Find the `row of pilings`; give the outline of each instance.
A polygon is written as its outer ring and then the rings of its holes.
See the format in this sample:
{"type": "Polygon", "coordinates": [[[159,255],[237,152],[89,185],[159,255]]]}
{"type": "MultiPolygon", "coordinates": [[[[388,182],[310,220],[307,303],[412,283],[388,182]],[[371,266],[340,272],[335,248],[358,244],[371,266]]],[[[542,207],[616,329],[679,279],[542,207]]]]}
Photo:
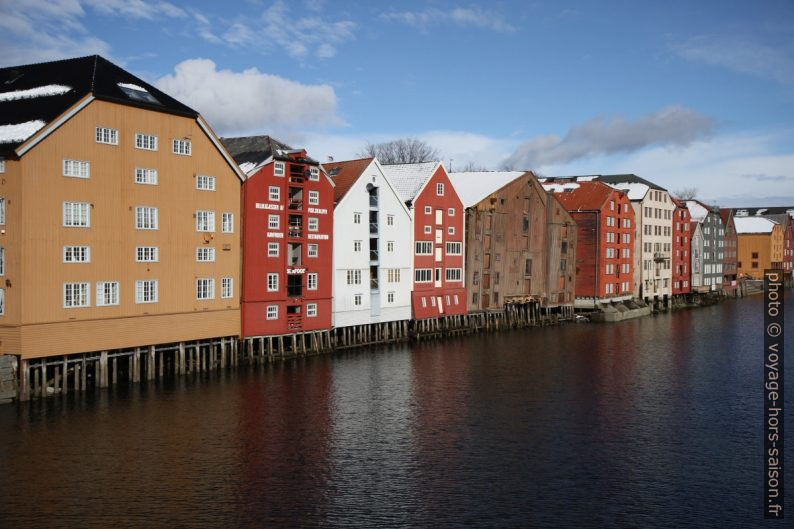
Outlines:
{"type": "Polygon", "coordinates": [[[227,337],[133,348],[21,360],[16,362],[17,400],[49,397],[94,389],[159,380],[165,377],[196,375],[245,366],[265,364],[362,346],[434,339],[480,332],[494,332],[509,329],[547,325],[574,319],[573,307],[565,306],[551,308],[541,307],[536,303],[508,304],[503,310],[474,312],[461,315],[449,315],[433,318],[375,323],[281,335],[240,338],[227,337]]]}

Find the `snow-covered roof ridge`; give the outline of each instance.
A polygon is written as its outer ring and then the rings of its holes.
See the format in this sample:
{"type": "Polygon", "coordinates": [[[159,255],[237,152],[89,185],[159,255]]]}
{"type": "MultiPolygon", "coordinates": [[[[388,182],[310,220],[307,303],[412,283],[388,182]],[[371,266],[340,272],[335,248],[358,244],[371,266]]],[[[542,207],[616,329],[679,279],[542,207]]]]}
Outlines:
{"type": "Polygon", "coordinates": [[[148,93],[147,89],[137,84],[120,82],[117,85],[117,86],[130,89],[148,93]]]}
{"type": "Polygon", "coordinates": [[[45,121],[39,120],[34,120],[22,123],[5,125],[0,125],[0,144],[6,143],[23,142],[29,138],[39,130],[46,125],[45,121]]]}
{"type": "Polygon", "coordinates": [[[570,182],[566,183],[547,183],[543,184],[543,188],[547,191],[554,193],[559,193],[567,191],[576,189],[582,186],[578,183],[574,182],[570,182]]]}
{"type": "Polygon", "coordinates": [[[449,173],[449,177],[455,190],[465,207],[473,207],[487,197],[526,173],[523,171],[477,171],[473,172],[457,172],[449,173]]]}
{"type": "Polygon", "coordinates": [[[734,217],[734,222],[737,234],[770,233],[773,231],[774,226],[778,224],[776,221],[763,217],[748,217],[734,217]]]}
{"type": "Polygon", "coordinates": [[[65,85],[52,84],[48,85],[32,88],[7,92],[0,92],[0,102],[12,101],[26,99],[31,99],[39,97],[43,97],[59,95],[69,92],[72,88],[65,85]]]}
{"type": "Polygon", "coordinates": [[[614,188],[626,192],[626,193],[631,201],[642,201],[651,188],[646,184],[634,182],[619,182],[621,183],[604,182],[614,188]]]}
{"type": "Polygon", "coordinates": [[[381,166],[386,175],[392,182],[398,194],[403,201],[413,201],[427,180],[435,173],[436,169],[441,163],[437,161],[425,162],[404,164],[382,165],[381,166]]]}
{"type": "Polygon", "coordinates": [[[701,222],[706,218],[709,212],[708,208],[698,201],[694,200],[685,200],[686,206],[690,214],[691,219],[696,221],[701,222]]]}

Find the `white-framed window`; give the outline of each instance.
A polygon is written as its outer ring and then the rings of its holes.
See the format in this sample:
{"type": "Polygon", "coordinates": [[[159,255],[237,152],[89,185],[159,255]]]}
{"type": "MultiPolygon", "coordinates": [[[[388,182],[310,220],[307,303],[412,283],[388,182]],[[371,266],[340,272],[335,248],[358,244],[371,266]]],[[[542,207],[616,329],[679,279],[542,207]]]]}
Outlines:
{"type": "Polygon", "coordinates": [[[90,246],[63,246],[63,263],[90,263],[90,246]]]}
{"type": "Polygon", "coordinates": [[[190,156],[192,152],[192,147],[191,140],[183,139],[173,139],[172,144],[172,152],[175,154],[190,156]]]}
{"type": "Polygon", "coordinates": [[[422,297],[421,300],[422,307],[425,308],[427,307],[427,304],[426,297],[422,297]]]}
{"type": "Polygon", "coordinates": [[[0,158],[0,173],[5,173],[6,171],[6,162],[4,158],[0,158]]]}
{"type": "Polygon", "coordinates": [[[158,185],[158,173],[156,169],[144,168],[135,168],[135,183],[141,184],[154,185],[158,185]]]}
{"type": "Polygon", "coordinates": [[[274,292],[278,291],[279,277],[279,273],[267,273],[267,292],[274,292]]]}
{"type": "Polygon", "coordinates": [[[222,277],[221,280],[221,298],[227,299],[233,297],[233,277],[222,277]]]}
{"type": "Polygon", "coordinates": [[[401,270],[399,269],[388,269],[387,274],[387,282],[390,283],[399,283],[401,279],[401,270]]]}
{"type": "Polygon", "coordinates": [[[147,230],[158,230],[158,209],[155,207],[138,206],[136,209],[136,229],[147,230]]]}
{"type": "Polygon", "coordinates": [[[77,160],[64,159],[62,162],[62,174],[66,177],[83,178],[85,179],[90,178],[90,162],[77,160]]]}
{"type": "Polygon", "coordinates": [[[446,255],[462,255],[462,242],[446,242],[445,245],[446,255]]]}
{"type": "Polygon", "coordinates": [[[196,283],[196,299],[201,300],[214,299],[215,296],[214,291],[215,282],[214,278],[197,278],[196,283]]]}
{"type": "Polygon", "coordinates": [[[436,298],[437,297],[433,296],[429,299],[431,299],[431,305],[434,307],[436,307],[436,298]]]}
{"type": "Polygon", "coordinates": [[[390,303],[394,303],[395,295],[395,293],[393,292],[388,292],[387,295],[387,302],[390,303]]]}
{"type": "Polygon", "coordinates": [[[215,232],[215,211],[197,210],[196,213],[196,232],[215,232]]]}
{"type": "Polygon", "coordinates": [[[158,136],[139,133],[136,133],[135,138],[135,147],[138,149],[148,150],[152,151],[156,151],[158,142],[156,137],[158,136]]]}
{"type": "Polygon", "coordinates": [[[423,230],[424,232],[424,234],[431,234],[432,232],[432,227],[429,225],[425,225],[423,230]]]}
{"type": "Polygon", "coordinates": [[[269,215],[268,218],[268,229],[275,230],[279,229],[280,224],[279,215],[269,215]]]}
{"type": "Polygon", "coordinates": [[[281,177],[285,176],[285,164],[282,162],[275,162],[274,165],[274,176],[281,177]]]}
{"type": "Polygon", "coordinates": [[[222,212],[222,233],[233,233],[234,229],[234,214],[230,212],[222,212]]]}
{"type": "Polygon", "coordinates": [[[271,201],[276,201],[276,202],[280,201],[280,187],[276,186],[269,186],[268,191],[268,200],[271,201]]]}
{"type": "Polygon", "coordinates": [[[454,297],[454,304],[457,305],[459,304],[459,299],[457,294],[455,294],[454,297]]]}
{"type": "Polygon", "coordinates": [[[433,243],[430,241],[415,241],[415,255],[432,255],[433,251],[433,243]]]}
{"type": "Polygon", "coordinates": [[[455,209],[453,208],[448,208],[448,216],[454,216],[455,214],[455,209]]]}
{"type": "Polygon", "coordinates": [[[267,253],[268,257],[278,257],[279,255],[279,243],[275,242],[269,242],[268,244],[268,248],[267,253]]]}
{"type": "Polygon", "coordinates": [[[318,181],[319,179],[319,168],[317,167],[310,167],[310,171],[309,180],[312,181],[318,181]]]}
{"type": "Polygon", "coordinates": [[[320,200],[319,199],[319,191],[309,191],[308,194],[308,201],[309,205],[319,205],[320,200]]]}
{"type": "Polygon", "coordinates": [[[394,252],[394,241],[387,241],[387,252],[391,252],[390,253],[394,252]]]}
{"type": "Polygon", "coordinates": [[[64,283],[63,296],[63,307],[67,308],[90,307],[90,287],[88,282],[77,282],[75,283],[64,283]]]}
{"type": "Polygon", "coordinates": [[[216,191],[216,178],[213,176],[204,175],[198,174],[200,175],[196,175],[196,189],[206,191],[216,191]]]}
{"type": "Polygon", "coordinates": [[[268,305],[266,308],[266,319],[269,320],[274,320],[278,319],[278,306],[276,305],[268,305]]]}
{"type": "Polygon", "coordinates": [[[442,183],[437,183],[436,188],[436,192],[437,196],[443,196],[444,194],[444,184],[442,183]]]}
{"type": "Polygon", "coordinates": [[[462,273],[462,268],[447,268],[445,272],[446,281],[461,281],[462,273]]]}
{"type": "Polygon", "coordinates": [[[450,235],[454,235],[455,233],[455,227],[453,226],[449,226],[448,229],[448,234],[450,235]]]}
{"type": "Polygon", "coordinates": [[[158,300],[158,280],[136,280],[136,304],[149,303],[156,303],[158,300]]]}
{"type": "Polygon", "coordinates": [[[215,262],[215,247],[198,247],[196,251],[196,262],[215,262]]]}
{"type": "Polygon", "coordinates": [[[119,305],[119,281],[100,281],[96,283],[96,306],[108,306],[119,305]]]}
{"type": "Polygon", "coordinates": [[[0,247],[0,276],[4,275],[5,261],[5,254],[4,247],[0,247]]]}
{"type": "Polygon", "coordinates": [[[361,250],[361,242],[363,241],[354,241],[354,246],[353,251],[356,252],[360,252],[361,250]]]}
{"type": "Polygon", "coordinates": [[[361,222],[361,213],[359,212],[354,212],[353,216],[353,220],[354,224],[360,224],[361,222]]]}
{"type": "Polygon", "coordinates": [[[307,257],[314,258],[318,257],[318,245],[313,243],[312,244],[308,244],[307,249],[307,257]]]}
{"type": "Polygon", "coordinates": [[[310,290],[317,290],[318,282],[318,274],[316,273],[311,273],[307,274],[307,289],[310,290]]]}
{"type": "Polygon", "coordinates": [[[352,284],[361,285],[361,270],[347,270],[346,273],[347,285],[354,285],[352,284]]]}
{"type": "Polygon", "coordinates": [[[387,225],[392,226],[394,225],[394,215],[390,214],[387,214],[386,218],[387,222],[387,225]]]}
{"type": "Polygon", "coordinates": [[[63,227],[90,227],[90,204],[82,202],[63,202],[63,227]]]}
{"type": "Polygon", "coordinates": [[[432,214],[432,207],[428,205],[427,204],[424,208],[424,212],[427,216],[428,215],[432,214]]]}
{"type": "Polygon", "coordinates": [[[432,282],[433,278],[433,270],[429,268],[424,269],[415,269],[415,282],[419,283],[426,282],[432,282]]]}
{"type": "Polygon", "coordinates": [[[118,145],[118,130],[110,128],[102,127],[96,127],[96,131],[95,138],[97,143],[100,143],[114,145],[118,145]]]}
{"type": "Polygon", "coordinates": [[[308,303],[306,307],[306,313],[307,317],[316,317],[317,315],[317,304],[315,303],[308,303]]]}
{"type": "Polygon", "coordinates": [[[362,294],[355,294],[354,297],[354,306],[361,306],[362,304],[362,294]]]}
{"type": "Polygon", "coordinates": [[[308,222],[308,230],[314,232],[318,231],[319,227],[319,219],[315,217],[309,217],[308,222]]]}
{"type": "Polygon", "coordinates": [[[5,225],[6,213],[6,205],[5,198],[1,197],[0,198],[0,225],[5,225]]]}
{"type": "Polygon", "coordinates": [[[136,249],[136,262],[159,262],[159,248],[155,246],[137,246],[136,249]]]}

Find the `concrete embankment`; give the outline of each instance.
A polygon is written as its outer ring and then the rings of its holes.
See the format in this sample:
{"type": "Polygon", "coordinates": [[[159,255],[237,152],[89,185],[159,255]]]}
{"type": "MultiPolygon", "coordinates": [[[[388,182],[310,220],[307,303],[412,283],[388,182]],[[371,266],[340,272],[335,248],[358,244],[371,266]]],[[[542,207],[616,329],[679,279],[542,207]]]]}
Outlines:
{"type": "Polygon", "coordinates": [[[652,307],[640,301],[628,301],[602,306],[599,310],[589,314],[590,320],[594,322],[616,322],[646,316],[652,314],[652,307]]]}

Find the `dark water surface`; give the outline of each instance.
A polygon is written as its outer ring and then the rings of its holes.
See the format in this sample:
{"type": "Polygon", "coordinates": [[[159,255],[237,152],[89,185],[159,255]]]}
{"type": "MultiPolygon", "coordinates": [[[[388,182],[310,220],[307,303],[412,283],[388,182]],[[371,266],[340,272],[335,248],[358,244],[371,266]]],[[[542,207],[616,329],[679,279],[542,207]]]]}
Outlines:
{"type": "MultiPolygon", "coordinates": [[[[584,324],[483,335],[410,346],[376,348],[240,371],[18,405],[0,406],[0,527],[313,527],[784,527],[783,522],[762,523],[762,298],[757,298],[615,324],[584,324]]],[[[794,386],[794,327],[788,324],[788,387],[794,386]]],[[[789,434],[787,453],[789,486],[794,467],[789,434]]],[[[793,295],[787,291],[787,323],[794,318],[793,295]]],[[[787,506],[794,521],[794,499],[788,486],[787,506]]],[[[786,420],[791,423],[794,404],[789,397],[786,420]]]]}

